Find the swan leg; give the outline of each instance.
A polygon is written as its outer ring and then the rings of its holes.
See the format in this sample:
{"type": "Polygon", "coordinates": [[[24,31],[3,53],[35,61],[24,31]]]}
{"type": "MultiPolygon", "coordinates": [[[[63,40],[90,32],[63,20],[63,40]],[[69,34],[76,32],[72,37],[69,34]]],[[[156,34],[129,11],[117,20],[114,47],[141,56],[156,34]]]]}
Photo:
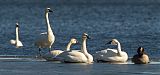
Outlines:
{"type": "Polygon", "coordinates": [[[41,52],[41,48],[39,48],[39,56],[42,56],[41,52]]]}
{"type": "Polygon", "coordinates": [[[51,52],[51,48],[49,48],[49,54],[51,52]]]}

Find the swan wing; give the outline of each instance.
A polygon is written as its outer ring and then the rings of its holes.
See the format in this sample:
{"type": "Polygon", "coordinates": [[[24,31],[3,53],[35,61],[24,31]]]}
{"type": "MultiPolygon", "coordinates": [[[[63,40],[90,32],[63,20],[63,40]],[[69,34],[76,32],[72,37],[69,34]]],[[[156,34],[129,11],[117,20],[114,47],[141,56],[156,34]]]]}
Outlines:
{"type": "Polygon", "coordinates": [[[51,50],[53,51],[46,53],[47,54],[43,55],[43,58],[49,61],[56,61],[60,60],[56,57],[64,51],[60,50],[51,50]]]}
{"type": "Polygon", "coordinates": [[[17,46],[19,46],[19,47],[23,46],[23,45],[21,41],[17,41],[17,46]]]}
{"type": "Polygon", "coordinates": [[[86,57],[83,53],[76,51],[72,51],[70,52],[65,52],[61,53],[58,57],[60,57],[61,62],[71,62],[78,63],[87,62],[87,58],[86,57]]]}
{"type": "Polygon", "coordinates": [[[10,43],[14,45],[16,44],[16,40],[12,40],[14,39],[10,40],[10,43]]]}
{"type": "Polygon", "coordinates": [[[35,46],[39,47],[40,48],[44,48],[49,47],[49,44],[47,39],[45,38],[41,38],[39,39],[35,42],[35,46]]]}
{"type": "Polygon", "coordinates": [[[109,58],[107,57],[112,57],[117,55],[117,50],[115,49],[109,49],[109,48],[104,50],[98,51],[93,55],[95,60],[103,60],[109,58]]]}
{"type": "Polygon", "coordinates": [[[47,32],[43,32],[41,33],[39,34],[41,35],[47,35],[47,32]]]}
{"type": "Polygon", "coordinates": [[[111,61],[115,62],[119,61],[117,62],[123,62],[127,61],[128,57],[127,53],[122,51],[121,54],[121,56],[117,55],[117,53],[118,53],[116,49],[105,49],[107,50],[102,50],[95,53],[94,56],[95,60],[101,60],[105,61],[109,61],[113,62],[111,61]]]}

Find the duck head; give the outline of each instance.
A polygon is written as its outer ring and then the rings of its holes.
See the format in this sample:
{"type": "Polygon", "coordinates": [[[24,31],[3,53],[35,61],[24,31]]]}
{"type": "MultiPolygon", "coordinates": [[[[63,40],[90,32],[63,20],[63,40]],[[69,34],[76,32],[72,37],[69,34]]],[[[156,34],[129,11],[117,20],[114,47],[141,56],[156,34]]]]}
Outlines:
{"type": "Polygon", "coordinates": [[[137,51],[138,55],[143,55],[144,53],[144,48],[143,47],[139,47],[137,51]]]}

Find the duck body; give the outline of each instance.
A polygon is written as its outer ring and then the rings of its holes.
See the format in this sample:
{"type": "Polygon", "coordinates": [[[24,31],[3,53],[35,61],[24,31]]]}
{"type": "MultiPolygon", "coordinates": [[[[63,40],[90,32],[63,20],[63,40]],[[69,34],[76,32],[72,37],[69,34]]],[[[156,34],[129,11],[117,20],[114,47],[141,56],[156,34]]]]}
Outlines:
{"type": "Polygon", "coordinates": [[[137,54],[134,55],[132,59],[132,62],[135,64],[148,64],[150,62],[149,57],[145,52],[143,47],[139,47],[137,50],[137,54]]]}
{"type": "Polygon", "coordinates": [[[133,62],[136,64],[148,64],[149,63],[149,59],[148,55],[144,54],[142,56],[136,55],[133,56],[132,61],[133,62]]]}

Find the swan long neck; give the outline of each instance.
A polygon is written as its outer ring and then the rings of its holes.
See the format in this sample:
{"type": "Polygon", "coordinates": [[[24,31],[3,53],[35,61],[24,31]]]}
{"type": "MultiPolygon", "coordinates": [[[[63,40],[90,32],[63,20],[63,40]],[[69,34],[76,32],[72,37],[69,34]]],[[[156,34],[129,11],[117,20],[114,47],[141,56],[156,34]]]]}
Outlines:
{"type": "Polygon", "coordinates": [[[49,19],[49,15],[48,17],[49,13],[47,11],[46,14],[46,20],[48,32],[48,34],[53,34],[50,24],[49,19]]]}
{"type": "Polygon", "coordinates": [[[86,42],[87,38],[83,38],[82,41],[81,51],[82,51],[85,55],[89,53],[87,51],[86,42]]]}
{"type": "Polygon", "coordinates": [[[72,44],[70,41],[67,46],[66,51],[70,51],[70,48],[72,44]]]}
{"type": "Polygon", "coordinates": [[[19,41],[19,30],[17,26],[16,29],[16,41],[19,41]]]}
{"type": "MultiPolygon", "coordinates": [[[[49,16],[48,18],[49,13],[47,11],[45,14],[46,18],[47,28],[48,32],[47,30],[48,40],[50,42],[52,42],[54,37],[55,40],[55,37],[52,31],[49,21],[49,16]]],[[[50,47],[51,49],[51,46],[50,47]]]]}
{"type": "Polygon", "coordinates": [[[119,42],[117,42],[118,48],[117,47],[118,53],[121,57],[121,46],[119,42]]]}

